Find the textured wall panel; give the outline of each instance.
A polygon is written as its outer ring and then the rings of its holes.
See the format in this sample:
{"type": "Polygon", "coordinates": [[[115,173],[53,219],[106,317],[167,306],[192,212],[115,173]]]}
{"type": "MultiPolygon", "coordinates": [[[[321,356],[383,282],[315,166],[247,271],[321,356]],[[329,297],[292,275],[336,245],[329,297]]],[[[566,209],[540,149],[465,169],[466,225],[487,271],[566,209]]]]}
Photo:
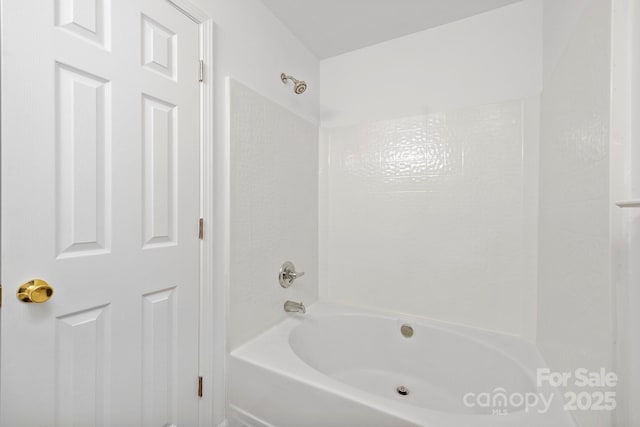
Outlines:
{"type": "Polygon", "coordinates": [[[523,205],[523,102],[516,101],[464,109],[327,129],[329,153],[327,231],[328,288],[329,298],[343,302],[405,312],[520,334],[523,328],[524,258],[523,205]]]}
{"type": "Polygon", "coordinates": [[[317,298],[318,196],[318,128],[312,124],[236,82],[230,81],[231,197],[231,235],[229,331],[229,348],[233,348],[284,318],[283,302],[288,299],[310,304],[317,298]],[[299,270],[307,273],[286,290],[280,287],[277,277],[281,264],[290,259],[299,270]]]}
{"type": "MultiPolygon", "coordinates": [[[[610,270],[611,266],[609,179],[610,53],[610,1],[588,2],[567,46],[547,80],[541,102],[540,196],[538,322],[538,344],[551,369],[562,372],[583,368],[593,370],[612,369],[614,345],[613,287],[610,270]]],[[[608,427],[612,425],[611,413],[604,411],[576,411],[578,424],[587,427],[608,427]]],[[[580,392],[586,389],[576,387],[573,391],[580,392]]]]}

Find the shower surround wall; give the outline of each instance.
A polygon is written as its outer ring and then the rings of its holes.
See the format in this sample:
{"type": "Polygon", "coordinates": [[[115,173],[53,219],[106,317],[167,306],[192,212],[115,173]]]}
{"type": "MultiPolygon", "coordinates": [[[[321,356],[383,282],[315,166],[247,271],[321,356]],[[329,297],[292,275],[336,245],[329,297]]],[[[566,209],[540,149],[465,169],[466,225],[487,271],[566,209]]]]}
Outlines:
{"type": "MultiPolygon", "coordinates": [[[[289,111],[234,80],[228,80],[229,138],[231,153],[231,170],[230,277],[227,349],[232,350],[247,340],[269,328],[285,317],[283,305],[286,300],[301,301],[308,305],[317,300],[318,288],[317,282],[318,164],[318,126],[289,111]],[[278,282],[278,272],[282,262],[292,260],[298,269],[307,273],[287,289],[282,289],[278,282]]],[[[283,86],[282,90],[294,95],[289,88],[283,86]]]]}
{"type": "Polygon", "coordinates": [[[332,301],[402,312],[516,334],[535,340],[536,290],[538,97],[542,81],[541,10],[539,1],[525,1],[464,20],[321,61],[322,113],[321,159],[327,159],[320,169],[320,254],[322,295],[332,301]]]}
{"type": "MultiPolygon", "coordinates": [[[[613,368],[614,320],[613,287],[611,281],[611,247],[609,229],[610,196],[609,139],[611,47],[610,42],[611,3],[604,0],[589,0],[580,8],[574,29],[556,64],[550,64],[542,98],[540,158],[541,175],[540,188],[540,240],[538,311],[538,345],[551,368],[557,371],[573,371],[579,367],[596,371],[601,368],[609,370],[613,368]]],[[[611,425],[611,413],[600,411],[579,411],[574,414],[582,427],[607,427],[611,425]]],[[[553,34],[553,26],[548,20],[557,18],[545,13],[545,33],[553,34]]],[[[548,44],[555,44],[560,42],[549,36],[548,44]]]]}
{"type": "Polygon", "coordinates": [[[328,131],[329,161],[328,237],[329,289],[331,299],[379,307],[387,310],[419,314],[485,328],[521,334],[523,327],[522,311],[525,305],[523,284],[526,280],[524,273],[523,126],[523,102],[513,101],[454,111],[374,122],[367,124],[334,128],[328,131]]]}

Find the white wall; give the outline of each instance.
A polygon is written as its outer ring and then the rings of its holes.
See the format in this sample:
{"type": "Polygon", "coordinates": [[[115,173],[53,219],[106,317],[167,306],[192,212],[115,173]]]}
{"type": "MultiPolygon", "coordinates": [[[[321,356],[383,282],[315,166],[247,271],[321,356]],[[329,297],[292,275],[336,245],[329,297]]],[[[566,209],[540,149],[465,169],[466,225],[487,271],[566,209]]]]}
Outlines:
{"type": "Polygon", "coordinates": [[[282,307],[286,300],[301,301],[308,305],[316,301],[318,292],[317,192],[318,170],[318,129],[316,125],[279,106],[232,79],[229,84],[231,164],[231,206],[229,323],[227,331],[228,349],[233,349],[287,317],[282,307]],[[278,272],[282,263],[288,260],[294,262],[298,271],[303,271],[307,274],[296,281],[289,289],[283,289],[278,282],[278,272]]]}
{"type": "Polygon", "coordinates": [[[322,122],[320,182],[320,233],[321,296],[345,303],[416,314],[535,338],[537,247],[537,185],[538,97],[542,81],[541,3],[537,1],[526,1],[464,20],[321,61],[321,109],[322,122]]]}
{"type": "Polygon", "coordinates": [[[543,52],[544,60],[543,71],[544,81],[548,79],[561,59],[565,50],[581,19],[585,9],[591,0],[543,0],[543,52]]]}
{"type": "Polygon", "coordinates": [[[217,102],[217,115],[220,119],[218,128],[220,135],[224,135],[224,95],[226,77],[231,77],[258,91],[264,96],[313,122],[317,122],[319,115],[319,62],[307,48],[301,44],[259,0],[194,0],[209,12],[216,24],[215,39],[215,66],[217,102]],[[309,85],[309,90],[302,96],[294,96],[291,88],[287,89],[280,80],[280,72],[286,72],[306,81],[309,85]]]}
{"type": "Polygon", "coordinates": [[[538,94],[542,84],[542,68],[541,3],[536,0],[526,0],[522,2],[429,30],[420,32],[321,61],[322,90],[321,101],[322,125],[326,127],[443,111],[469,106],[475,106],[499,101],[516,99],[538,94]]]}
{"type": "MultiPolygon", "coordinates": [[[[579,368],[612,370],[614,335],[614,294],[611,277],[609,153],[610,87],[611,48],[610,43],[610,0],[592,0],[586,7],[555,66],[546,81],[541,103],[540,194],[538,321],[538,345],[551,368],[558,371],[572,371],[579,368]]],[[[579,411],[574,414],[582,427],[605,427],[611,425],[611,412],[579,411]]]]}

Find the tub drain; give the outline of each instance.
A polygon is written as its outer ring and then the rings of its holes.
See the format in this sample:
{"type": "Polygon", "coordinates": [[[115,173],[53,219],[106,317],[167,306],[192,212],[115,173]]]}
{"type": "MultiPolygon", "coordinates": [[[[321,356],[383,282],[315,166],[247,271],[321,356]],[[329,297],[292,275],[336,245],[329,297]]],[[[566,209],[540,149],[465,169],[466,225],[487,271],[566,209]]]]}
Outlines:
{"type": "Polygon", "coordinates": [[[398,386],[396,390],[398,394],[402,395],[403,396],[407,396],[409,393],[409,389],[404,386],[398,386]]]}

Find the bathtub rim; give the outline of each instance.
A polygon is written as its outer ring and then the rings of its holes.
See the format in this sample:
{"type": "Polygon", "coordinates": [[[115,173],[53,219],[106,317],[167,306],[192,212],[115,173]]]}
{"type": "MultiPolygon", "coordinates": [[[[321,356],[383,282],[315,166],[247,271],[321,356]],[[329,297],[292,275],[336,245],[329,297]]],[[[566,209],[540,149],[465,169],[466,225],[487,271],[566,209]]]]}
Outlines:
{"type": "MultiPolygon", "coordinates": [[[[390,414],[404,421],[421,425],[450,427],[466,421],[491,420],[491,425],[500,426],[506,422],[529,426],[525,421],[540,420],[537,416],[521,411],[510,413],[505,416],[496,416],[489,414],[466,414],[445,412],[392,400],[340,381],[312,367],[299,357],[290,346],[289,339],[292,330],[309,318],[340,315],[360,315],[380,317],[387,320],[416,322],[426,327],[434,327],[469,339],[469,335],[488,339],[520,367],[524,367],[525,374],[528,378],[534,376],[528,372],[535,367],[547,367],[546,363],[535,345],[517,336],[453,323],[400,313],[382,312],[374,309],[323,301],[318,301],[308,307],[306,314],[292,313],[288,317],[259,335],[244,343],[229,353],[228,357],[288,378],[303,385],[344,398],[378,411],[383,408],[385,413],[390,414]],[[427,421],[434,424],[423,424],[427,421]]],[[[554,420],[561,421],[563,426],[575,426],[572,416],[567,413],[561,414],[558,410],[562,402],[555,399],[551,411],[554,420]]],[[[539,392],[560,394],[555,389],[546,386],[534,388],[539,392]]],[[[228,406],[247,412],[229,399],[228,406]]],[[[490,347],[490,351],[497,351],[490,347]]]]}
{"type": "MultiPolygon", "coordinates": [[[[535,391],[540,388],[536,386],[537,378],[524,362],[517,358],[505,348],[495,346],[484,341],[478,336],[473,336],[474,333],[485,333],[491,335],[494,339],[501,335],[513,339],[519,339],[516,335],[505,334],[479,329],[469,328],[465,326],[438,321],[399,313],[397,318],[392,314],[385,314],[373,312],[369,313],[359,310],[361,312],[348,312],[326,313],[317,314],[311,318],[318,319],[333,317],[370,317],[378,319],[391,321],[394,323],[406,323],[436,330],[452,334],[485,349],[499,354],[511,362],[522,371],[523,375],[530,381],[531,391],[535,391]],[[471,333],[464,330],[470,329],[471,333]]],[[[305,325],[303,320],[290,328],[288,343],[294,353],[299,358],[309,366],[323,374],[331,377],[331,375],[320,370],[311,365],[297,353],[293,345],[291,345],[291,338],[297,329],[305,325]]],[[[433,411],[447,413],[438,410],[433,411]]],[[[403,404],[407,403],[397,402],[403,404]]]]}

